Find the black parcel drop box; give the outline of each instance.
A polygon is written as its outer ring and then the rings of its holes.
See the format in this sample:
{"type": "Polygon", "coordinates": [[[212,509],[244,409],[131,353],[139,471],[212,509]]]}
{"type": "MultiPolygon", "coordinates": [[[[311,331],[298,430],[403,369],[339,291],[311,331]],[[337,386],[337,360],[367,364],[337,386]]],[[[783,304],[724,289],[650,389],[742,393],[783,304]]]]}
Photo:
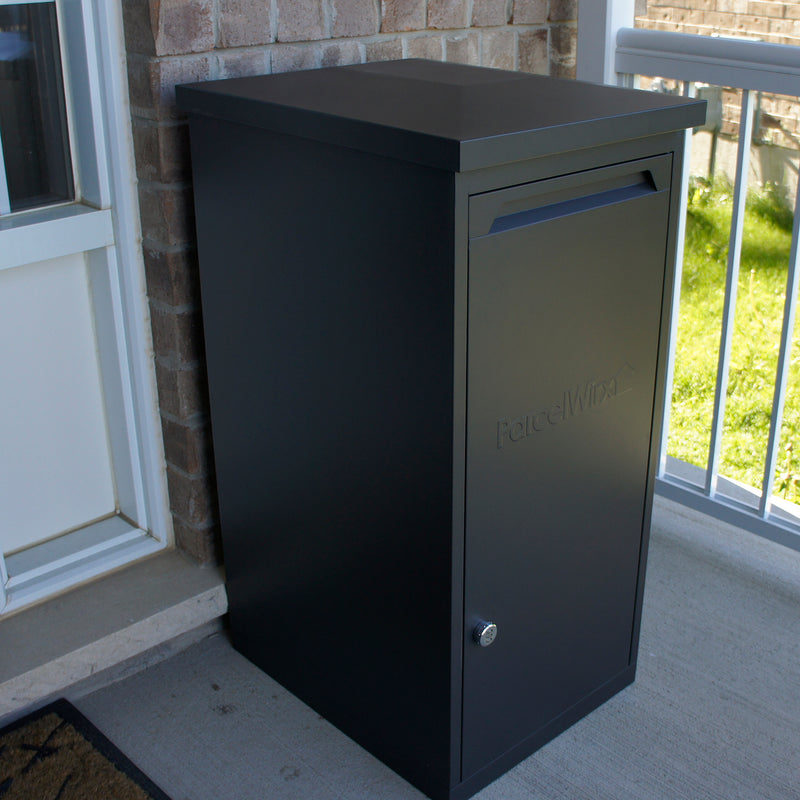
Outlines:
{"type": "Polygon", "coordinates": [[[210,82],[178,88],[179,106],[189,114],[204,326],[215,462],[233,642],[243,654],[432,798],[465,799],[634,680],[662,396],[685,127],[703,124],[706,104],[695,100],[476,67],[409,60],[210,82]]]}

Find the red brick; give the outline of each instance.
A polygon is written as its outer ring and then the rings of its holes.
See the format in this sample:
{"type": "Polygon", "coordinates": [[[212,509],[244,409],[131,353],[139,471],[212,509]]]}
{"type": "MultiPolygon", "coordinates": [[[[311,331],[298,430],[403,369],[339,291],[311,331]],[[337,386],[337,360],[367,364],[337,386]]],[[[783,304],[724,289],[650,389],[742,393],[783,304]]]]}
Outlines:
{"type": "Polygon", "coordinates": [[[271,43],[275,38],[275,33],[272,28],[271,13],[271,5],[269,0],[218,0],[218,42],[221,47],[236,47],[271,43]]]}
{"type": "Polygon", "coordinates": [[[271,69],[273,73],[278,73],[317,68],[320,64],[320,52],[318,46],[282,45],[273,47],[270,52],[272,65],[271,69]]]}
{"type": "Polygon", "coordinates": [[[144,244],[143,251],[148,297],[166,305],[175,306],[197,305],[200,299],[197,260],[195,250],[182,247],[170,250],[165,250],[144,244]]]}
{"type": "Polygon", "coordinates": [[[695,9],[689,9],[684,19],[685,24],[701,26],[706,26],[706,12],[695,9]]]}
{"type": "Polygon", "coordinates": [[[769,33],[773,36],[792,37],[797,37],[800,33],[800,25],[797,20],[787,19],[769,19],[768,26],[769,33]]]}
{"type": "Polygon", "coordinates": [[[223,553],[220,532],[215,520],[203,526],[188,525],[178,517],[173,516],[173,526],[176,544],[179,549],[201,565],[208,566],[222,563],[223,553]]]}
{"type": "Polygon", "coordinates": [[[151,56],[156,54],[156,49],[152,26],[149,3],[142,0],[122,0],[123,27],[125,36],[126,52],[151,56]]]}
{"type": "Polygon", "coordinates": [[[506,0],[473,0],[472,25],[478,27],[496,26],[507,25],[509,17],[509,10],[506,0]]]}
{"type": "Polygon", "coordinates": [[[551,58],[563,63],[571,60],[574,64],[576,54],[577,38],[577,27],[570,25],[552,25],[550,28],[550,36],[551,58]]]}
{"type": "Polygon", "coordinates": [[[191,476],[209,474],[213,469],[211,447],[211,435],[209,422],[202,418],[196,418],[187,422],[174,420],[162,414],[161,424],[164,441],[166,462],[191,476]]]}
{"type": "Polygon", "coordinates": [[[788,4],[779,2],[773,2],[770,0],[751,0],[748,3],[747,14],[758,16],[776,18],[781,20],[784,16],[784,10],[788,4]]]}
{"type": "Polygon", "coordinates": [[[204,365],[198,363],[180,364],[176,358],[157,358],[155,359],[156,367],[156,376],[160,408],[165,412],[179,418],[188,418],[194,415],[208,413],[207,379],[204,365]]]}
{"type": "Polygon", "coordinates": [[[441,35],[422,35],[407,39],[407,44],[408,47],[407,54],[409,58],[421,58],[441,61],[443,57],[443,43],[441,35]]]}
{"type": "Polygon", "coordinates": [[[191,476],[186,474],[178,468],[168,465],[167,472],[168,490],[172,512],[189,527],[206,526],[214,523],[217,517],[217,513],[214,482],[212,478],[206,475],[200,476],[191,476]]]}
{"type": "Polygon", "coordinates": [[[576,66],[575,62],[564,62],[552,61],[550,68],[550,75],[555,78],[570,79],[575,79],[576,75],[576,66]]]}
{"type": "Polygon", "coordinates": [[[660,16],[661,21],[673,23],[677,25],[681,25],[690,23],[690,11],[685,9],[676,9],[672,10],[668,9],[664,9],[660,16]]]}
{"type": "Polygon", "coordinates": [[[365,43],[365,48],[366,62],[376,61],[393,60],[402,58],[402,41],[398,38],[386,39],[378,41],[365,43]]]}
{"type": "Polygon", "coordinates": [[[296,42],[320,40],[328,38],[326,29],[323,5],[319,0],[277,0],[278,20],[277,41],[284,42],[296,42]]]}
{"type": "Polygon", "coordinates": [[[248,49],[235,49],[227,51],[218,51],[217,57],[218,61],[218,78],[231,78],[267,74],[270,70],[270,56],[268,48],[248,49]]]}
{"type": "Polygon", "coordinates": [[[800,36],[776,36],[770,36],[770,41],[774,41],[774,43],[780,44],[784,44],[790,46],[800,46],[800,36]]]}
{"type": "Polygon", "coordinates": [[[575,54],[576,56],[577,31],[576,27],[567,25],[551,25],[550,30],[550,74],[555,77],[564,78],[574,78],[576,66],[575,54]]]}
{"type": "Polygon", "coordinates": [[[189,187],[177,185],[164,185],[140,181],[138,187],[142,228],[144,238],[167,248],[177,245],[190,244],[195,240],[193,205],[193,198],[189,187]]]}
{"type": "Polygon", "coordinates": [[[127,50],[132,52],[155,56],[176,55],[211,51],[214,46],[214,33],[213,22],[214,0],[123,0],[123,17],[127,50]]]}
{"type": "Polygon", "coordinates": [[[126,33],[126,43],[130,51],[155,56],[176,55],[211,51],[214,46],[214,0],[123,0],[123,16],[126,33]]]}
{"type": "Polygon", "coordinates": [[[204,358],[204,350],[202,316],[199,309],[191,307],[170,307],[151,300],[150,307],[154,353],[159,358],[185,364],[196,362],[204,358]]]}
{"type": "Polygon", "coordinates": [[[459,63],[475,65],[479,64],[479,34],[475,32],[451,35],[446,37],[445,44],[446,62],[459,63]]]}
{"type": "Polygon", "coordinates": [[[549,74],[550,65],[547,28],[528,32],[520,32],[518,39],[519,63],[520,71],[539,74],[549,74]]]}
{"type": "Polygon", "coordinates": [[[548,0],[514,0],[513,8],[512,21],[515,24],[542,24],[546,22],[548,11],[548,0]]]}
{"type": "Polygon", "coordinates": [[[331,0],[332,28],[332,37],[347,37],[373,35],[379,32],[380,22],[377,5],[374,0],[331,0]]]}
{"type": "Polygon", "coordinates": [[[140,179],[148,181],[160,181],[170,183],[183,181],[190,178],[188,127],[185,123],[168,123],[132,118],[132,128],[137,175],[140,179]]]}
{"type": "Polygon", "coordinates": [[[152,62],[149,58],[128,52],[126,61],[128,84],[128,90],[132,116],[142,116],[149,119],[157,118],[158,114],[154,107],[159,105],[156,100],[157,94],[152,84],[151,66],[152,62]]]}
{"type": "Polygon", "coordinates": [[[381,32],[395,32],[421,30],[426,29],[426,0],[381,0],[382,15],[381,32]]]}
{"type": "Polygon", "coordinates": [[[356,41],[341,41],[321,45],[321,65],[323,67],[362,63],[362,56],[361,49],[356,41]]]}
{"type": "Polygon", "coordinates": [[[550,0],[549,21],[554,22],[573,21],[577,20],[577,0],[550,0]]]}
{"type": "Polygon", "coordinates": [[[140,57],[129,57],[127,61],[130,99],[133,115],[158,120],[176,117],[180,114],[175,107],[175,85],[184,83],[208,80],[211,76],[211,63],[208,55],[163,59],[148,59],[140,57]]]}
{"type": "MultiPolygon", "coordinates": [[[[735,21],[731,30],[740,35],[760,36],[769,32],[769,20],[765,18],[747,15],[737,15],[733,18],[735,21]]],[[[708,22],[705,24],[713,24],[708,22]]]]}
{"type": "Polygon", "coordinates": [[[494,31],[486,31],[483,35],[482,62],[484,66],[502,69],[513,70],[516,66],[516,56],[515,52],[516,38],[516,31],[503,29],[494,31]]]}
{"type": "Polygon", "coordinates": [[[463,0],[429,0],[427,24],[429,28],[446,29],[455,29],[468,27],[468,3],[463,0]]]}
{"type": "Polygon", "coordinates": [[[733,29],[736,17],[732,14],[713,11],[706,11],[703,16],[703,20],[704,24],[709,25],[717,29],[733,29]]]}
{"type": "Polygon", "coordinates": [[[724,88],[722,94],[724,105],[731,105],[738,109],[740,107],[741,99],[741,92],[737,89],[724,88]]]}

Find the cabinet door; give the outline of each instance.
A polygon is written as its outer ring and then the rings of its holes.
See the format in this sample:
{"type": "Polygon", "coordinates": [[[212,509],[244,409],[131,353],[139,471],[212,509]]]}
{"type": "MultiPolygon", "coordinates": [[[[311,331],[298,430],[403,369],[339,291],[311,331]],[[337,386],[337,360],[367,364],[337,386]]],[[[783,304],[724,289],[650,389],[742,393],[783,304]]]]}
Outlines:
{"type": "Polygon", "coordinates": [[[634,658],[632,641],[650,446],[665,267],[671,157],[663,156],[474,196],[470,199],[469,325],[463,744],[463,779],[557,719],[560,714],[627,669],[634,658]],[[486,648],[474,642],[471,632],[480,619],[497,623],[497,638],[486,648]]]}

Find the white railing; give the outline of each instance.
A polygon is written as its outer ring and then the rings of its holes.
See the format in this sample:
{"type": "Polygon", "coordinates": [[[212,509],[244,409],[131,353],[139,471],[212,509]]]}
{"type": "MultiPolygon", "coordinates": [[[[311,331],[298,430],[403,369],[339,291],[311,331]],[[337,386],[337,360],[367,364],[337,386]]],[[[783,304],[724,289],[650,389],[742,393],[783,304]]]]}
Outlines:
{"type": "Polygon", "coordinates": [[[684,81],[788,95],[797,95],[800,88],[800,48],[751,40],[628,28],[620,28],[616,34],[615,69],[620,74],[656,75],[684,81]]]}
{"type": "MultiPolygon", "coordinates": [[[[749,156],[753,129],[754,95],[759,92],[800,97],[800,48],[746,40],[624,28],[616,28],[615,69],[620,83],[631,85],[633,76],[651,76],[683,82],[683,93],[691,93],[694,84],[702,83],[742,90],[738,148],[720,346],[708,462],[700,483],[687,479],[687,466],[666,457],[669,407],[665,416],[657,488],[660,493],[800,551],[800,507],[777,503],[773,496],[774,480],[790,363],[800,269],[797,240],[800,236],[800,191],[796,202],[778,361],[762,484],[760,488],[743,486],[720,475],[720,453],[727,391],[742,239],[749,156]]],[[[670,347],[670,369],[667,398],[671,397],[680,286],[680,264],[674,299],[670,347]]],[[[682,254],[683,228],[678,251],[682,254]]],[[[687,152],[691,135],[687,132],[687,152]]],[[[685,206],[682,222],[685,226],[685,206]]]]}

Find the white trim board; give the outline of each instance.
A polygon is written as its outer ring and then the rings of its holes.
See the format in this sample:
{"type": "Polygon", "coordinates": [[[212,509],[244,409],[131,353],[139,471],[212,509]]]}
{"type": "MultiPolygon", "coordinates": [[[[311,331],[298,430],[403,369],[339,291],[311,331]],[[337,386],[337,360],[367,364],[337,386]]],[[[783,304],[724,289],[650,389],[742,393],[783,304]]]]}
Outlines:
{"type": "Polygon", "coordinates": [[[3,218],[0,222],[0,270],[15,268],[29,264],[109,246],[114,244],[113,220],[110,210],[98,210],[79,204],[51,207],[24,214],[3,218]]]}

